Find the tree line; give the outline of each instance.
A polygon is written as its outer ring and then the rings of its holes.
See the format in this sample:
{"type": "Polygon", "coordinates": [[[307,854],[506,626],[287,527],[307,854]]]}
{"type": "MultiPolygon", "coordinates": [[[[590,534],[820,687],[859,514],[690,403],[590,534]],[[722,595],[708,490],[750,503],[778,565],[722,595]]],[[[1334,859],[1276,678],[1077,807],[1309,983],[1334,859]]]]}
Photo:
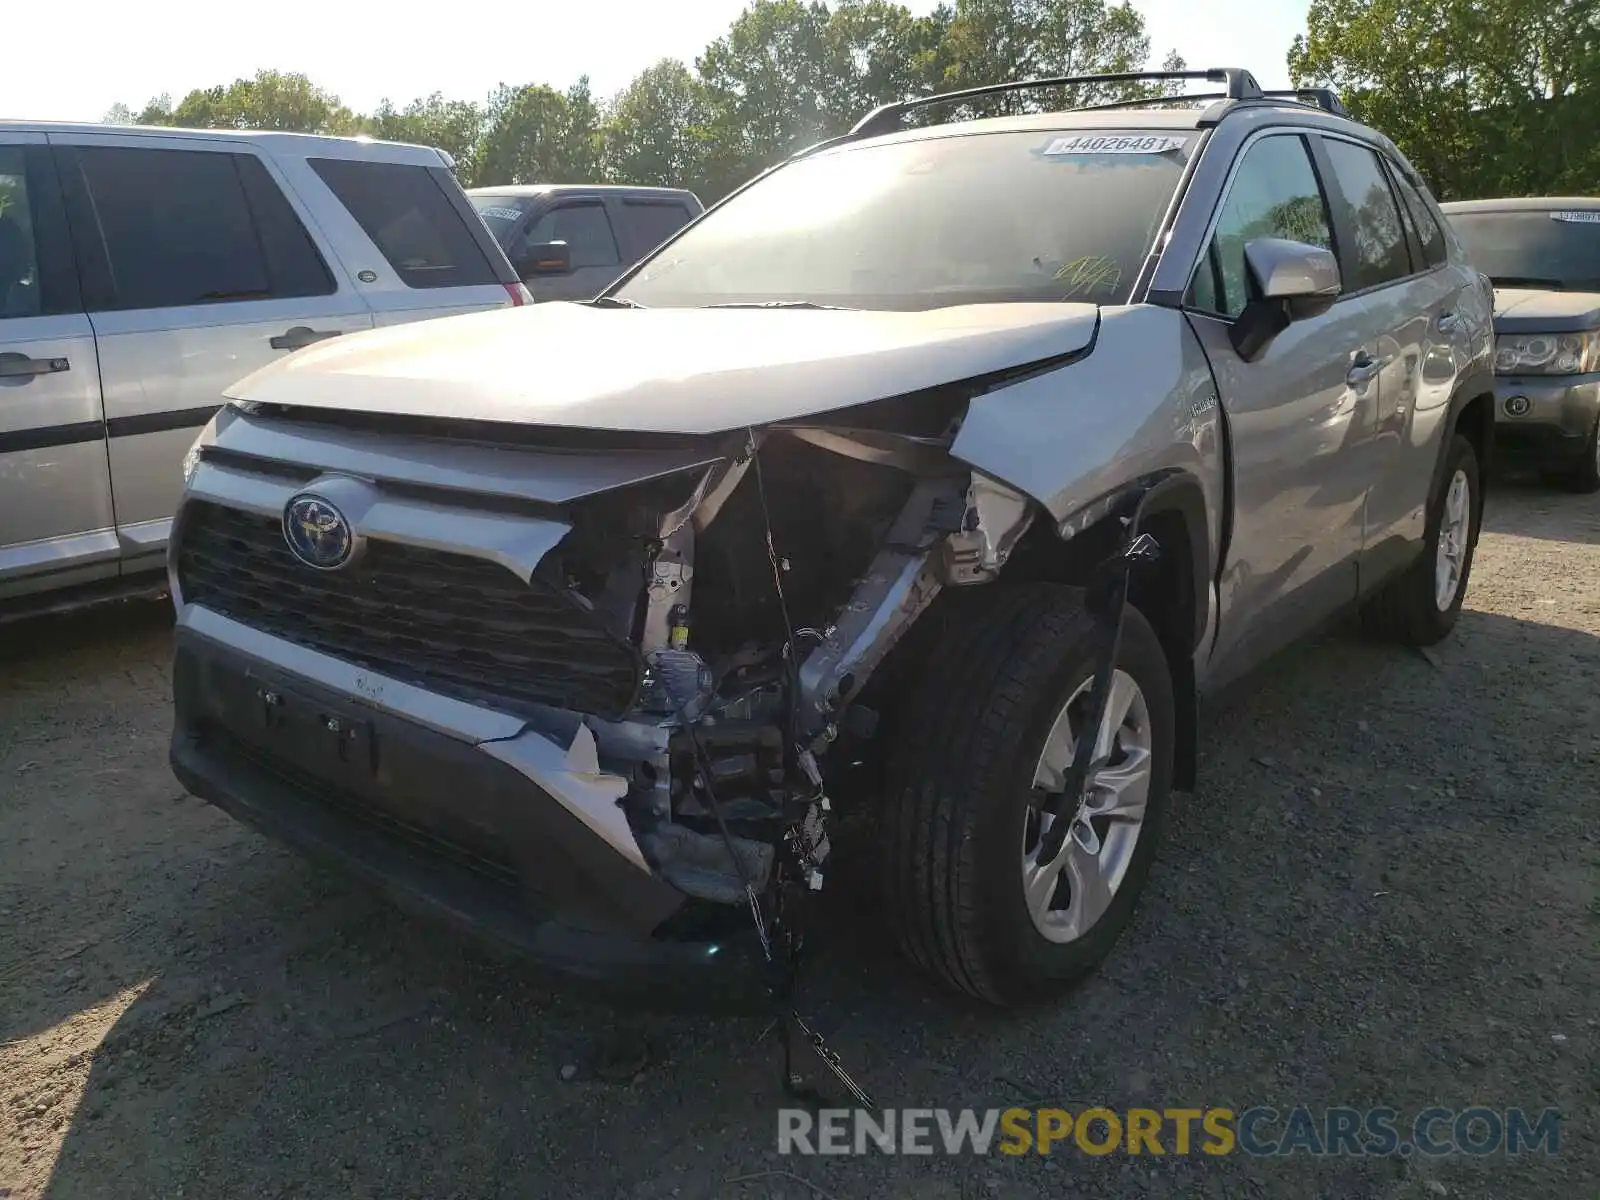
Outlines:
{"type": "MultiPolygon", "coordinates": [[[[756,0],[691,64],[668,58],[653,64],[613,97],[596,97],[586,76],[562,90],[543,83],[499,84],[482,103],[434,94],[399,105],[386,99],[371,113],[357,113],[303,74],[270,70],[225,85],[153,98],[139,110],[120,103],[105,116],[108,122],[212,128],[270,129],[377,137],[436,146],[452,155],[463,184],[614,182],[692,187],[708,204],[788,153],[846,130],[874,105],[918,94],[1009,79],[1140,70],[1152,57],[1143,17],[1124,0],[956,0],[920,17],[893,0],[756,0]]],[[[1032,97],[1017,103],[1085,103],[1151,93],[1152,88],[1118,87],[1070,97],[1032,97]]],[[[1183,60],[1168,54],[1163,66],[1181,70],[1183,60]]]]}
{"type": "Polygon", "coordinates": [[[1600,0],[1312,0],[1306,33],[1296,39],[1288,58],[1295,85],[1332,85],[1355,116],[1392,137],[1442,199],[1594,192],[1600,184],[1600,140],[1594,136],[1600,114],[1600,0]]]}
{"type": "MultiPolygon", "coordinates": [[[[536,182],[622,182],[692,187],[709,203],[790,152],[845,130],[877,103],[1020,77],[1137,71],[1153,62],[1143,16],[1125,0],[954,0],[921,17],[890,0],[756,0],[691,64],[668,58],[648,67],[613,97],[596,97],[586,76],[562,90],[543,83],[500,84],[481,102],[432,95],[358,114],[303,74],[268,70],[230,84],[154,99],[137,111],[119,103],[105,119],[125,123],[358,134],[437,146],[451,154],[466,186],[536,182]]],[[[1295,86],[1333,85],[1356,116],[1391,136],[1444,199],[1595,190],[1600,168],[1600,0],[1311,0],[1307,28],[1289,51],[1288,64],[1295,86]]],[[[973,111],[1082,104],[1177,90],[1134,85],[998,100],[973,111]]],[[[1158,65],[1181,70],[1183,59],[1171,52],[1158,65]]]]}

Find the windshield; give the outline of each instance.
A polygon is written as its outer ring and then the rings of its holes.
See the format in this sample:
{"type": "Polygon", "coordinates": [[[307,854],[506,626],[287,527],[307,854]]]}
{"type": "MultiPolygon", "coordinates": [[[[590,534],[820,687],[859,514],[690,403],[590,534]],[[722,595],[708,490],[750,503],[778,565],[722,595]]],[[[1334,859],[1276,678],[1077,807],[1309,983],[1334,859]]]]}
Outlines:
{"type": "Polygon", "coordinates": [[[977,302],[1084,301],[1107,304],[1126,303],[1197,135],[1190,131],[1110,130],[1085,133],[1038,131],[971,134],[840,148],[789,164],[714,211],[663,250],[615,294],[646,307],[792,303],[910,311],[977,302]]]}
{"type": "Polygon", "coordinates": [[[1515,211],[1447,214],[1451,223],[1466,248],[1469,261],[1498,285],[1600,292],[1600,211],[1571,211],[1527,210],[1515,211]]]}
{"type": "Polygon", "coordinates": [[[503,246],[513,227],[532,206],[532,200],[513,196],[479,195],[469,195],[469,199],[496,239],[503,246]]]}

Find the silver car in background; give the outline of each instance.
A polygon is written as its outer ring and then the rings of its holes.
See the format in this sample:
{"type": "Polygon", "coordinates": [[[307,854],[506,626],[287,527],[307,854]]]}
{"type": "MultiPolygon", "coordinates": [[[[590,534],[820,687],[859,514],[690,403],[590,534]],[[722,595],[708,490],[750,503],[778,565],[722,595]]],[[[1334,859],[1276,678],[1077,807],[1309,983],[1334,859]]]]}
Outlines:
{"type": "Polygon", "coordinates": [[[526,302],[526,292],[438,152],[424,147],[300,135],[0,122],[0,619],[163,585],[167,536],[181,487],[183,457],[235,379],[314,342],[379,326],[526,302]]]}

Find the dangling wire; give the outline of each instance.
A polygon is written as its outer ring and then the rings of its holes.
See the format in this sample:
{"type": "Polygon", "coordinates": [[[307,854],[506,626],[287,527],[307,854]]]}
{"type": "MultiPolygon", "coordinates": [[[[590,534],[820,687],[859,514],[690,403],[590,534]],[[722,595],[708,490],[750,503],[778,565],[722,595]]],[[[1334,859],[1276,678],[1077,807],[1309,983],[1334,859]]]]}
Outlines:
{"type": "Polygon", "coordinates": [[[764,482],[761,460],[753,428],[747,427],[747,451],[752,459],[763,523],[765,547],[772,573],[783,626],[784,652],[789,680],[786,719],[789,744],[798,751],[799,741],[800,680],[794,629],[788,607],[783,581],[783,565],[775,547],[770,509],[764,482]]]}
{"type": "MultiPolygon", "coordinates": [[[[792,1038],[797,1028],[814,1052],[862,1108],[874,1107],[869,1096],[846,1071],[837,1053],[828,1048],[823,1038],[803,1021],[792,1001],[797,988],[799,944],[793,920],[784,912],[783,899],[784,887],[780,876],[776,917],[783,935],[783,962],[774,962],[769,950],[768,957],[780,976],[774,997],[780,1007],[779,1019],[782,1025],[784,1087],[787,1094],[819,1106],[822,1098],[812,1089],[802,1087],[792,1065],[792,1038]]],[[[753,428],[747,427],[747,452],[751,455],[763,523],[764,539],[783,625],[784,649],[789,685],[787,689],[787,728],[790,751],[799,759],[802,753],[800,737],[801,686],[794,625],[788,607],[783,581],[784,565],[775,547],[770,507],[764,483],[761,461],[753,428]]],[[[752,896],[752,911],[760,912],[752,896]]],[[[812,773],[816,765],[807,759],[812,773]]],[[[768,943],[763,933],[764,950],[768,943]]]]}

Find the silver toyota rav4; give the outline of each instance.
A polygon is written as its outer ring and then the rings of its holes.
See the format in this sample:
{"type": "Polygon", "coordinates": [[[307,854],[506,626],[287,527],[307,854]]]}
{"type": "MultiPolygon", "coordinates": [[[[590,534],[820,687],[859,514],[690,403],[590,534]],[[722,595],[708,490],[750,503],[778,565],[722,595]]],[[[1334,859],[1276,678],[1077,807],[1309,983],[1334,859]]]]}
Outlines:
{"type": "Polygon", "coordinates": [[[794,949],[801,908],[825,878],[836,819],[877,855],[884,919],[909,957],[952,986],[994,1003],[1017,1003],[1075,979],[1108,954],[1145,884],[1170,792],[1194,787],[1198,699],[1319,624],[1358,608],[1381,634],[1426,645],[1453,628],[1472,566],[1493,417],[1491,298],[1414,171],[1385,137],[1348,119],[1331,93],[1264,94],[1246,71],[1179,75],[1215,84],[1194,98],[910,127],[907,116],[1044,86],[1037,80],[889,106],[758,178],[702,216],[592,302],[543,305],[363,333],[310,348],[239,382],[191,452],[169,560],[178,613],[172,765],[190,791],[341,870],[579,976],[711,988],[794,949]]]}

